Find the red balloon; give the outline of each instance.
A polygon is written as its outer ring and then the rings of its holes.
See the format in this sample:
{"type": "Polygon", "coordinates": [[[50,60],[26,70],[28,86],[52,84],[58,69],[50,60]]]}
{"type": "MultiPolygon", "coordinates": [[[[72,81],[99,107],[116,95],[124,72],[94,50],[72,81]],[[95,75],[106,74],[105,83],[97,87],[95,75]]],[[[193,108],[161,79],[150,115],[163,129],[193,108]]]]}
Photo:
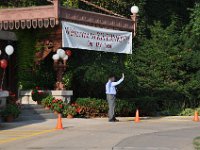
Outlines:
{"type": "Polygon", "coordinates": [[[67,56],[68,54],[69,58],[72,54],[73,53],[69,50],[67,50],[65,52],[67,56]]]}
{"type": "Polygon", "coordinates": [[[0,62],[0,67],[4,69],[6,69],[8,65],[8,63],[6,59],[2,59],[0,62]]]}

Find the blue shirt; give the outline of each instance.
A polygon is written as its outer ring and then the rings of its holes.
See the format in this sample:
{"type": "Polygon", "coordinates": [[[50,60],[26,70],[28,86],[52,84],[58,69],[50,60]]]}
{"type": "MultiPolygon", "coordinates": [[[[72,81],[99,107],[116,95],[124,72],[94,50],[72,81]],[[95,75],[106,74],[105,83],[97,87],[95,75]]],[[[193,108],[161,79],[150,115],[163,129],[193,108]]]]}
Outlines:
{"type": "Polygon", "coordinates": [[[115,82],[112,82],[110,79],[106,84],[106,94],[109,94],[116,95],[117,91],[116,93],[116,87],[114,87],[118,85],[124,80],[123,76],[119,81],[115,82]]]}

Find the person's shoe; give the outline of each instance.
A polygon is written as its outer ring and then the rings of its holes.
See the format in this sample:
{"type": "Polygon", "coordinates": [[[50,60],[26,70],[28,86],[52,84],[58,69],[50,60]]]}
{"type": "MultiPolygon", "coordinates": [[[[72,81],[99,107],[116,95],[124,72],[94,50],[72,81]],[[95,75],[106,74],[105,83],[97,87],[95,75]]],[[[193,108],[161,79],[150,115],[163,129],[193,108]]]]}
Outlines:
{"type": "Polygon", "coordinates": [[[109,122],[119,122],[119,120],[115,118],[111,119],[109,119],[109,122]]]}
{"type": "Polygon", "coordinates": [[[115,122],[115,120],[113,119],[109,119],[109,122],[115,122]]]}
{"type": "Polygon", "coordinates": [[[115,118],[113,119],[115,122],[119,122],[119,120],[115,118]]]}

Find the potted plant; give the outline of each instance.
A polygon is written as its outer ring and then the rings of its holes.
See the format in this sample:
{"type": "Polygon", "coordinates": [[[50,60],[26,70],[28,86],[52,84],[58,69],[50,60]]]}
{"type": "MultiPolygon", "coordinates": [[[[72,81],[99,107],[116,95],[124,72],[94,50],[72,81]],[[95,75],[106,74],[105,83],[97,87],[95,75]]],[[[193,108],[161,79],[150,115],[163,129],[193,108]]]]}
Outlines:
{"type": "Polygon", "coordinates": [[[45,108],[45,109],[49,110],[51,108],[52,102],[55,98],[51,95],[47,96],[46,98],[42,99],[41,104],[42,102],[42,104],[45,108]]]}
{"type": "Polygon", "coordinates": [[[39,104],[41,104],[42,99],[46,98],[49,94],[46,92],[42,90],[38,87],[37,87],[33,89],[31,93],[31,94],[33,101],[35,101],[39,104]]]}
{"type": "Polygon", "coordinates": [[[18,117],[21,112],[20,111],[19,107],[17,105],[13,104],[8,104],[2,112],[1,110],[1,117],[7,122],[12,122],[14,119],[18,117]]]}
{"type": "Polygon", "coordinates": [[[63,115],[70,119],[74,117],[77,113],[76,107],[74,106],[69,105],[65,105],[64,109],[63,110],[63,115]]]}
{"type": "Polygon", "coordinates": [[[60,99],[53,99],[52,103],[52,107],[51,107],[55,114],[57,114],[62,113],[63,109],[64,102],[60,99]]]}

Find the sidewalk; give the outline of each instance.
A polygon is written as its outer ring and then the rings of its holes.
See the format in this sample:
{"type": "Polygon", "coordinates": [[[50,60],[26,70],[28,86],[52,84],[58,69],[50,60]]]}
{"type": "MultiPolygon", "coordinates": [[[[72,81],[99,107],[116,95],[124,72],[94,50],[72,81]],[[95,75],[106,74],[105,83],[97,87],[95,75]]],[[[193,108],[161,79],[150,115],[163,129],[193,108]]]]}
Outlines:
{"type": "MultiPolygon", "coordinates": [[[[142,118],[141,123],[134,123],[133,120],[135,118],[130,118],[117,118],[121,121],[117,123],[112,123],[108,122],[107,118],[83,119],[67,119],[63,118],[63,125],[65,129],[53,132],[46,133],[24,139],[20,139],[16,141],[10,142],[4,144],[0,144],[1,150],[13,150],[17,149],[24,150],[32,149],[53,150],[62,150],[66,149],[73,150],[150,150],[176,150],[188,150],[193,149],[192,142],[193,138],[200,135],[200,132],[195,132],[200,126],[200,122],[193,122],[192,119],[194,117],[173,117],[151,118],[142,118]],[[25,145],[22,143],[26,143],[25,145]]],[[[36,132],[44,130],[45,131],[55,129],[57,119],[48,119],[50,120],[38,121],[29,121],[10,123],[2,123],[4,131],[12,131],[16,132],[21,131],[21,133],[28,131],[36,131],[36,132]],[[4,129],[8,128],[8,130],[4,129]]]]}

